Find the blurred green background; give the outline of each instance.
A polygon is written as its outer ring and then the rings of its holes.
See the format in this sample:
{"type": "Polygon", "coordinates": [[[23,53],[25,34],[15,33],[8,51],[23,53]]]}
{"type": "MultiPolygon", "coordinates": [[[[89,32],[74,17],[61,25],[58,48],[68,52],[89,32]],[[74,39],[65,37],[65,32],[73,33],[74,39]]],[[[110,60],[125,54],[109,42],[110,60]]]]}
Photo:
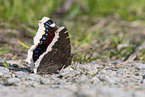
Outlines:
{"type": "MultiPolygon", "coordinates": [[[[145,19],[145,0],[0,0],[0,17],[1,29],[18,29],[22,31],[27,32],[31,38],[36,34],[38,27],[37,21],[41,19],[45,16],[49,17],[59,26],[66,26],[69,32],[71,41],[72,47],[73,52],[77,52],[74,58],[74,61],[86,62],[99,59],[105,61],[117,59],[121,60],[125,60],[128,56],[134,52],[136,47],[137,47],[143,42],[144,38],[144,31],[139,29],[144,29],[145,19]],[[120,45],[127,45],[120,48],[119,49],[120,45]]],[[[144,49],[136,59],[137,60],[144,60],[144,49]]],[[[32,43],[25,43],[30,46],[32,43]]],[[[27,41],[23,41],[24,43],[27,41]]]]}

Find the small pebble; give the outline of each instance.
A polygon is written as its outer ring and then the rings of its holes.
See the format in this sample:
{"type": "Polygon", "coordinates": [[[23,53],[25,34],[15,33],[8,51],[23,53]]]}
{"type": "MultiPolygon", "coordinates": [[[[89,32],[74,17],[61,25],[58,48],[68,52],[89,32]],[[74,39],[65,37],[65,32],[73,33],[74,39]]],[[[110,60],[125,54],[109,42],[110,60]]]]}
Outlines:
{"type": "Polygon", "coordinates": [[[10,78],[7,80],[9,84],[16,84],[20,82],[21,80],[18,78],[10,78]]]}
{"type": "Polygon", "coordinates": [[[41,78],[40,83],[46,85],[50,84],[50,80],[47,78],[41,78]]]}
{"type": "Polygon", "coordinates": [[[7,76],[9,73],[9,69],[8,69],[4,67],[0,67],[0,77],[2,77],[6,74],[7,76]]]}

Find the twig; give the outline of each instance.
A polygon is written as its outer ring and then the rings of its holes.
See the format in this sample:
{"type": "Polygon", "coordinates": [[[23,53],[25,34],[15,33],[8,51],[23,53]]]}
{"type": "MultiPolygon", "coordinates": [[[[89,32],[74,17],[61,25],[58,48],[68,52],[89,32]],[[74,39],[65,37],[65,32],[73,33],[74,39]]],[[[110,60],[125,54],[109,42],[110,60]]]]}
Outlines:
{"type": "Polygon", "coordinates": [[[63,68],[64,70],[65,65],[63,65],[63,66],[59,72],[59,75],[61,71],[62,73],[63,68]]]}

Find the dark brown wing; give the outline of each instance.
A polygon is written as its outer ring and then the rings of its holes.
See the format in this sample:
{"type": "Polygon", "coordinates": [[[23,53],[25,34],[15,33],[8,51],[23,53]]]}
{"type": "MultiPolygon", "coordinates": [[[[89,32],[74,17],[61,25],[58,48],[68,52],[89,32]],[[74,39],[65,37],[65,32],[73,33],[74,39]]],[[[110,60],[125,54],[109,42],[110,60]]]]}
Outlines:
{"type": "Polygon", "coordinates": [[[71,64],[71,48],[69,36],[66,28],[62,29],[60,32],[56,32],[59,33],[59,37],[58,39],[52,47],[52,50],[45,55],[42,59],[38,68],[37,69],[37,73],[39,74],[50,73],[54,73],[61,69],[62,67],[66,67],[71,64]]]}
{"type": "Polygon", "coordinates": [[[44,23],[45,31],[45,33],[40,40],[40,42],[37,46],[33,52],[33,61],[35,62],[39,59],[40,55],[42,55],[46,50],[49,45],[52,41],[55,35],[55,33],[57,29],[56,25],[55,27],[52,27],[49,25],[53,24],[53,21],[49,19],[48,21],[44,23]]]}

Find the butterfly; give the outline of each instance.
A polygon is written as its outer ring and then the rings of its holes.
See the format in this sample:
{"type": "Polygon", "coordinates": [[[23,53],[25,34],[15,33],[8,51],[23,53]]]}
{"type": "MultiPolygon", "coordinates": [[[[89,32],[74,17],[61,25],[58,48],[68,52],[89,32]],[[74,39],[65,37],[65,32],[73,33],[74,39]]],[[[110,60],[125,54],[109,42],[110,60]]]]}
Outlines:
{"type": "Polygon", "coordinates": [[[61,28],[56,27],[55,23],[49,18],[47,17],[43,17],[41,21],[40,19],[38,22],[39,27],[35,37],[33,39],[34,45],[32,45],[30,49],[29,48],[27,57],[26,61],[30,64],[30,69],[35,73],[42,74],[55,73],[62,69],[64,66],[64,68],[71,64],[71,48],[69,36],[67,29],[64,27],[59,27],[61,28]]]}

